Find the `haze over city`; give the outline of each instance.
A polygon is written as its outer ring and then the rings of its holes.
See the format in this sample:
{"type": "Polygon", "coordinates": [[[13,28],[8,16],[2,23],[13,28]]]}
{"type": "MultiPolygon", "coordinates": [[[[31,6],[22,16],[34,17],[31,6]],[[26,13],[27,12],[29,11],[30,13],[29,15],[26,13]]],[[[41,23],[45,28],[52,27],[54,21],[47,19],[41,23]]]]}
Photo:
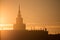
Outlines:
{"type": "Polygon", "coordinates": [[[47,28],[49,32],[50,30],[50,33],[55,33],[55,32],[60,33],[59,29],[60,31],[60,19],[59,6],[60,4],[59,3],[60,1],[58,0],[0,0],[0,24],[15,24],[16,22],[15,23],[18,12],[19,5],[20,3],[20,9],[21,15],[23,19],[23,21],[26,25],[28,29],[32,24],[33,27],[38,26],[36,27],[40,26],[39,27],[43,26],[47,28]],[[52,31],[53,32],[51,32],[51,31],[52,31]]]}

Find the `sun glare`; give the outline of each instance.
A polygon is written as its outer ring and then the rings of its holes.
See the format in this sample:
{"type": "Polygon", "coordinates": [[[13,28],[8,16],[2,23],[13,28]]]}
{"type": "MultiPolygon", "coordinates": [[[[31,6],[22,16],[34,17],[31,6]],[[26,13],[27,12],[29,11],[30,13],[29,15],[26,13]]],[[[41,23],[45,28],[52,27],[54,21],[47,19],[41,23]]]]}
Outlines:
{"type": "Polygon", "coordinates": [[[13,24],[0,24],[0,30],[13,30],[13,24]]]}

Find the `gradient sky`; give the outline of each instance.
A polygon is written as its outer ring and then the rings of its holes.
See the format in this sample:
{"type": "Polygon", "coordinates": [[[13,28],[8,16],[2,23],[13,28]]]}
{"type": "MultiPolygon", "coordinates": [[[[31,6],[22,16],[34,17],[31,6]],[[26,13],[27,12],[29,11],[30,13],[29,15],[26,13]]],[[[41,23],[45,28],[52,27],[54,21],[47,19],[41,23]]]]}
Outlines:
{"type": "Polygon", "coordinates": [[[35,24],[33,25],[38,24],[40,24],[38,25],[44,24],[52,26],[57,26],[55,25],[59,26],[60,29],[60,12],[59,14],[60,9],[59,11],[60,1],[58,0],[0,0],[0,21],[1,19],[0,23],[1,23],[5,24],[4,23],[8,24],[6,23],[10,24],[14,24],[16,20],[16,17],[18,13],[19,2],[20,4],[20,8],[22,17],[24,20],[23,19],[24,23],[29,24],[35,24]]]}

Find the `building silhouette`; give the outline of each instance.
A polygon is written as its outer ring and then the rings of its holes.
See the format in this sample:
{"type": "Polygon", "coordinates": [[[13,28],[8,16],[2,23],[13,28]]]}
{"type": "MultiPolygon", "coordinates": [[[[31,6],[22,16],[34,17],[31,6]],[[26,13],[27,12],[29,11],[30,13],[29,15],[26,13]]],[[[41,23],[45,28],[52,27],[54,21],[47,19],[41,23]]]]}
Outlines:
{"type": "Polygon", "coordinates": [[[4,36],[3,36],[2,40],[47,40],[48,34],[48,33],[47,29],[43,30],[26,30],[25,28],[26,26],[23,22],[23,18],[21,17],[20,8],[20,4],[19,7],[18,14],[16,20],[16,24],[14,24],[13,29],[15,30],[5,30],[1,31],[4,32],[4,36]]]}
{"type": "Polygon", "coordinates": [[[20,10],[20,4],[19,7],[18,14],[16,20],[16,24],[14,24],[13,29],[16,30],[25,30],[26,25],[23,23],[23,18],[21,17],[20,10]]]}
{"type": "MultiPolygon", "coordinates": [[[[47,28],[45,28],[42,30],[32,30],[32,28],[31,26],[31,30],[26,30],[25,28],[26,26],[23,22],[23,18],[21,17],[20,6],[19,4],[18,16],[17,14],[16,20],[16,24],[13,25],[13,30],[2,30],[3,34],[2,36],[1,34],[1,30],[0,33],[0,40],[60,40],[60,34],[53,34],[55,35],[52,34],[48,34],[47,28]]],[[[34,29],[35,29],[35,28],[34,27],[34,29]]],[[[40,28],[39,27],[39,29],[40,29],[40,28]]]]}
{"type": "MultiPolygon", "coordinates": [[[[2,40],[53,40],[54,39],[55,40],[56,37],[56,40],[59,40],[60,40],[59,37],[60,37],[60,33],[59,35],[49,35],[47,29],[46,28],[43,30],[31,30],[29,31],[25,29],[26,26],[23,22],[23,18],[21,17],[20,8],[20,4],[19,7],[18,14],[16,20],[16,24],[14,24],[13,28],[15,29],[13,30],[3,30],[4,34],[4,38],[3,36],[2,40]]],[[[1,40],[1,35],[0,38],[1,40]]]]}
{"type": "Polygon", "coordinates": [[[48,34],[48,32],[46,28],[44,29],[46,30],[31,30],[29,31],[25,29],[26,26],[23,22],[23,18],[21,17],[20,6],[19,4],[19,7],[18,14],[16,20],[16,25],[15,23],[13,27],[14,29],[15,30],[9,32],[12,33],[13,36],[11,37],[15,40],[47,40],[48,34]]]}

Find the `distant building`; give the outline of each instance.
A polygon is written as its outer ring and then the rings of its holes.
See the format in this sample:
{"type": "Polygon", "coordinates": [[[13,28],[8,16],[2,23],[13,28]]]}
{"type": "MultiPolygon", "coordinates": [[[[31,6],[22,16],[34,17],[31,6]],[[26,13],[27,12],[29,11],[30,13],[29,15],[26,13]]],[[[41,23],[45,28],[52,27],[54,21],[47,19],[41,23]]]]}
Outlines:
{"type": "Polygon", "coordinates": [[[20,10],[20,4],[19,7],[18,14],[16,20],[16,24],[14,24],[13,28],[15,29],[13,30],[5,30],[3,31],[4,35],[2,39],[3,40],[48,40],[48,32],[46,28],[44,29],[46,30],[35,30],[35,26],[33,29],[34,29],[33,31],[31,27],[31,30],[26,30],[25,28],[26,26],[23,22],[23,18],[21,17],[20,10]]]}
{"type": "Polygon", "coordinates": [[[18,14],[16,20],[16,25],[15,23],[13,27],[14,29],[15,30],[25,30],[25,26],[26,26],[23,22],[23,18],[21,17],[20,10],[20,4],[19,7],[18,14]]]}

